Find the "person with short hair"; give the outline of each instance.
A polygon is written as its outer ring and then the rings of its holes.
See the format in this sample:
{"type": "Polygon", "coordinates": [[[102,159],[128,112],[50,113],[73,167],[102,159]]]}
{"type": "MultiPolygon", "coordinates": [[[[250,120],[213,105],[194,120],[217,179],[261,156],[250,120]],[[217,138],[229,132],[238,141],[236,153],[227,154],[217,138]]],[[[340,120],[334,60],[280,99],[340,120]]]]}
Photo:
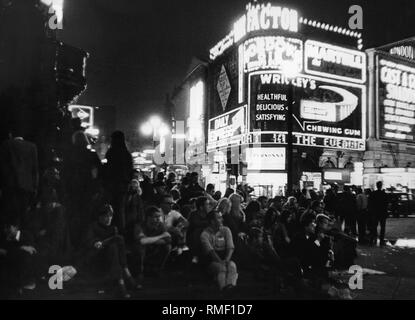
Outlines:
{"type": "Polygon", "coordinates": [[[145,267],[148,267],[150,272],[157,276],[160,274],[164,267],[171,250],[171,236],[169,232],[168,233],[163,222],[163,214],[159,208],[154,206],[149,206],[145,212],[145,219],[143,224],[137,224],[134,231],[135,249],[139,259],[139,281],[141,282],[144,275],[145,267]]]}
{"type": "Polygon", "coordinates": [[[129,298],[130,296],[126,288],[125,280],[127,280],[128,284],[135,289],[138,287],[132,276],[127,265],[126,250],[123,236],[119,235],[117,227],[112,225],[112,221],[114,213],[112,206],[108,204],[104,204],[101,208],[98,213],[97,221],[92,224],[87,232],[86,243],[89,254],[87,260],[98,269],[107,273],[107,277],[112,281],[116,281],[118,285],[119,293],[123,298],[129,298]]]}
{"type": "Polygon", "coordinates": [[[193,262],[197,262],[201,254],[201,250],[200,235],[207,226],[208,226],[207,215],[210,208],[209,203],[207,197],[202,196],[196,199],[195,203],[196,207],[195,211],[191,212],[189,219],[189,227],[187,233],[187,243],[192,253],[193,257],[193,262]]]}
{"type": "Polygon", "coordinates": [[[388,216],[388,199],[384,189],[383,191],[383,184],[380,180],[376,184],[377,190],[371,193],[370,198],[369,196],[370,207],[372,211],[371,215],[372,215],[374,219],[371,229],[371,244],[376,244],[377,239],[378,235],[377,228],[380,223],[380,234],[379,238],[381,246],[386,244],[385,238],[386,224],[386,220],[388,216]]]}
{"type": "Polygon", "coordinates": [[[187,219],[183,217],[181,213],[177,211],[172,209],[175,204],[171,195],[170,194],[166,194],[161,197],[159,207],[161,208],[163,215],[163,222],[166,229],[172,237],[172,244],[173,248],[177,248],[179,254],[181,254],[182,250],[187,248],[185,245],[185,236],[189,223],[187,219]]]}
{"type": "Polygon", "coordinates": [[[212,211],[207,216],[207,220],[209,224],[204,230],[200,236],[203,252],[207,260],[209,273],[213,275],[217,283],[220,290],[227,289],[233,289],[236,285],[238,276],[236,264],[231,260],[234,249],[234,245],[231,232],[229,228],[223,226],[223,221],[222,214],[217,211],[212,211]]]}

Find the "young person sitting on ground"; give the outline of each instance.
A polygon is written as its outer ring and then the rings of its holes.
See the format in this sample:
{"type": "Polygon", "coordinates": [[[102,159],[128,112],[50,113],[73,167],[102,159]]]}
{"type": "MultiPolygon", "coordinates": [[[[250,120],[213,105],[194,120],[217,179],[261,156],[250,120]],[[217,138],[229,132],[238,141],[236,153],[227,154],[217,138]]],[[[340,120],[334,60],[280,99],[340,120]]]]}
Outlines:
{"type": "Polygon", "coordinates": [[[154,206],[150,206],[145,211],[145,219],[143,224],[136,224],[134,232],[134,237],[135,243],[134,248],[137,253],[138,251],[139,267],[139,281],[141,282],[144,276],[144,271],[147,271],[155,276],[159,276],[164,267],[171,250],[171,245],[172,239],[163,222],[162,213],[160,209],[154,206]]]}
{"type": "Polygon", "coordinates": [[[87,232],[86,241],[89,253],[87,258],[90,265],[94,266],[94,271],[103,271],[107,276],[107,280],[117,282],[119,293],[125,299],[131,297],[126,288],[125,280],[134,290],[139,288],[133,278],[128,268],[124,238],[118,234],[118,228],[112,225],[113,211],[111,205],[107,204],[102,206],[98,213],[98,220],[92,224],[87,232]]]}
{"type": "Polygon", "coordinates": [[[207,218],[209,225],[202,233],[200,237],[203,251],[205,255],[204,258],[208,266],[209,273],[215,278],[220,290],[227,289],[233,289],[236,285],[238,276],[236,264],[231,260],[234,249],[234,245],[231,232],[229,228],[223,226],[223,218],[221,213],[217,211],[213,211],[208,214],[207,218]]]}

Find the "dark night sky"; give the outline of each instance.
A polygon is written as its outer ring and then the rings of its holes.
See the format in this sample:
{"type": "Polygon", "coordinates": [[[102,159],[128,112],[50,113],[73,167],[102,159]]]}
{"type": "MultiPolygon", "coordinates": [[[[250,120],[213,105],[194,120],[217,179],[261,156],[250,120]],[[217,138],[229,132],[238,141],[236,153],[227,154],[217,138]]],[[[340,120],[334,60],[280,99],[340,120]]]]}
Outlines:
{"type": "MultiPolygon", "coordinates": [[[[80,99],[79,103],[96,106],[113,105],[117,106],[117,127],[124,130],[136,129],[146,116],[161,110],[165,97],[184,76],[193,56],[207,57],[209,49],[229,32],[234,21],[243,13],[247,0],[165,0],[161,1],[125,0],[66,0],[64,15],[65,21],[64,28],[59,37],[67,43],[83,49],[90,53],[90,57],[87,68],[88,88],[80,99]]],[[[363,32],[365,48],[381,45],[415,35],[415,0],[380,1],[376,0],[307,0],[282,0],[274,2],[296,8],[305,17],[347,27],[349,17],[348,8],[354,4],[361,4],[364,10],[364,28],[363,32]]]]}

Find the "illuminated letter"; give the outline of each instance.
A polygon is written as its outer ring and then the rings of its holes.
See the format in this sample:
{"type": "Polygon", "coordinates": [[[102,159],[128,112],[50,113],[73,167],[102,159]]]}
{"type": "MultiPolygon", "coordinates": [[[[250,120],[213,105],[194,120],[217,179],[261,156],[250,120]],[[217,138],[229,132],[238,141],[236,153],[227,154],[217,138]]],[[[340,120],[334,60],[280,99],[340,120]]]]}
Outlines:
{"type": "Polygon", "coordinates": [[[354,5],[349,8],[349,14],[354,14],[350,17],[349,22],[349,28],[353,30],[360,29],[358,30],[362,30],[363,28],[363,10],[361,6],[357,5],[354,5]]]}
{"type": "Polygon", "coordinates": [[[260,14],[260,19],[261,29],[266,30],[270,28],[269,14],[270,12],[269,7],[263,7],[260,14]]]}
{"type": "Polygon", "coordinates": [[[349,268],[349,273],[353,273],[353,276],[350,277],[349,282],[349,287],[351,290],[355,290],[357,289],[362,290],[363,288],[363,271],[362,267],[357,265],[354,265],[349,268]]]}

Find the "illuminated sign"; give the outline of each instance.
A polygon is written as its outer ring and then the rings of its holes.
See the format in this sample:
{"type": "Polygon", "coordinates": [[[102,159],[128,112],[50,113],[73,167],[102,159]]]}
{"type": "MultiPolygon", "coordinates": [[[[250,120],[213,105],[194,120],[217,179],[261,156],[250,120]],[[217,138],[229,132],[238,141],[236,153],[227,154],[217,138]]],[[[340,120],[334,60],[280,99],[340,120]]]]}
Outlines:
{"type": "Polygon", "coordinates": [[[94,123],[94,108],[89,106],[77,105],[70,105],[67,109],[71,112],[72,118],[79,118],[81,121],[81,126],[85,128],[93,127],[94,123]]]}
{"type": "Polygon", "coordinates": [[[217,88],[218,92],[221,102],[223,110],[224,111],[225,111],[228,100],[231,90],[231,86],[225,67],[222,65],[221,73],[220,73],[217,84],[217,88]]]}
{"type": "Polygon", "coordinates": [[[250,131],[261,130],[268,137],[263,141],[261,136],[258,141],[246,141],[246,143],[286,143],[286,135],[271,136],[267,134],[276,132],[283,133],[288,131],[287,122],[287,111],[290,106],[288,100],[290,85],[293,91],[293,118],[294,144],[303,145],[354,150],[364,150],[365,145],[364,106],[366,102],[365,87],[357,84],[353,84],[332,80],[323,79],[318,77],[301,75],[295,78],[288,79],[278,72],[255,72],[249,75],[249,119],[250,131]]]}
{"type": "Polygon", "coordinates": [[[244,69],[246,73],[260,69],[276,69],[283,70],[292,69],[291,71],[298,73],[302,71],[303,61],[303,48],[302,41],[298,39],[287,38],[280,36],[270,36],[266,37],[258,37],[247,40],[244,44],[244,69]]]}
{"type": "Polygon", "coordinates": [[[203,142],[203,115],[204,93],[204,83],[200,80],[194,85],[190,89],[190,105],[188,123],[187,121],[188,129],[188,139],[191,143],[195,144],[203,142]]]}
{"type": "Polygon", "coordinates": [[[405,58],[414,60],[415,58],[415,51],[413,46],[409,45],[404,45],[406,46],[398,46],[390,49],[389,53],[393,55],[397,55],[405,58]]]}
{"type": "Polygon", "coordinates": [[[341,47],[331,45],[317,41],[307,40],[305,43],[305,71],[310,74],[317,75],[340,80],[345,80],[353,82],[362,83],[366,82],[366,57],[365,53],[355,50],[346,49],[341,47]]]}
{"type": "Polygon", "coordinates": [[[235,42],[237,42],[247,34],[251,32],[263,30],[282,30],[286,31],[297,32],[299,24],[298,12],[295,10],[277,6],[272,6],[271,4],[265,5],[256,5],[248,4],[247,9],[247,13],[238,20],[234,25],[234,30],[235,42]]]}
{"type": "Polygon", "coordinates": [[[229,145],[238,144],[241,139],[241,135],[247,133],[247,106],[238,108],[214,118],[209,120],[208,135],[208,145],[207,149],[210,150],[220,147],[228,146],[229,145]]]}
{"type": "Polygon", "coordinates": [[[379,114],[379,129],[380,138],[385,139],[399,140],[411,142],[415,142],[415,68],[410,67],[410,63],[405,64],[395,62],[396,60],[378,58],[378,95],[377,99],[379,114]]]}
{"type": "Polygon", "coordinates": [[[253,5],[248,3],[246,12],[234,25],[233,30],[210,50],[210,58],[213,60],[225,52],[229,48],[240,40],[249,33],[257,31],[270,30],[279,30],[293,32],[298,32],[299,22],[298,11],[284,7],[260,4],[253,5]]]}
{"type": "Polygon", "coordinates": [[[285,170],[286,156],[286,147],[278,148],[246,148],[246,161],[248,164],[248,170],[285,170]]]}

